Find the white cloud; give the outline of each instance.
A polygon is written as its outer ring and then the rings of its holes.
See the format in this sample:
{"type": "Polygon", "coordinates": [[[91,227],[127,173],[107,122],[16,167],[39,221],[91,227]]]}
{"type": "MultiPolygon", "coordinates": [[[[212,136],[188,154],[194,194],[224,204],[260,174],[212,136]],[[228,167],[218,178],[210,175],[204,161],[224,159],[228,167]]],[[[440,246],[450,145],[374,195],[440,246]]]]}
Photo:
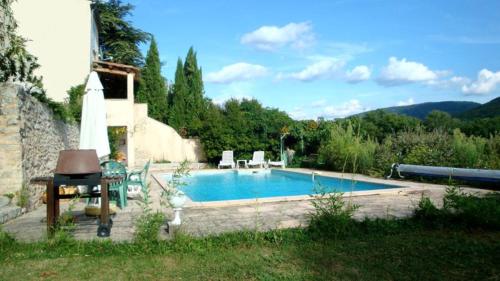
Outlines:
{"type": "Polygon", "coordinates": [[[226,95],[222,95],[213,99],[213,103],[217,105],[222,105],[228,101],[228,100],[235,99],[241,101],[244,99],[249,100],[254,99],[254,97],[249,95],[232,95],[228,96],[226,95]]]}
{"type": "Polygon", "coordinates": [[[344,117],[359,113],[370,109],[368,108],[363,107],[359,101],[360,100],[353,99],[349,101],[342,104],[338,106],[329,106],[325,107],[323,112],[323,116],[327,118],[337,118],[344,117]]]}
{"type": "Polygon", "coordinates": [[[368,44],[362,43],[339,42],[334,42],[327,44],[327,48],[333,53],[337,55],[336,56],[345,60],[350,60],[354,58],[356,56],[360,54],[367,53],[374,51],[375,50],[367,45],[368,44]]]}
{"type": "Polygon", "coordinates": [[[458,89],[462,88],[466,84],[470,83],[470,79],[466,77],[458,76],[454,76],[448,79],[442,79],[426,81],[425,84],[432,87],[440,90],[445,89],[454,89],[458,88],[458,89]]]}
{"type": "Polygon", "coordinates": [[[462,92],[466,94],[487,94],[493,92],[496,88],[499,83],[500,85],[500,71],[494,72],[487,69],[483,69],[478,73],[477,80],[471,83],[466,84],[462,86],[462,92]]]}
{"type": "Polygon", "coordinates": [[[313,44],[314,40],[314,34],[312,31],[312,26],[310,22],[293,23],[293,22],[281,27],[275,26],[263,26],[254,31],[243,35],[240,41],[243,44],[250,45],[261,50],[271,51],[289,45],[295,48],[299,48],[299,49],[307,47],[313,44]]]}
{"type": "Polygon", "coordinates": [[[360,65],[355,67],[351,70],[346,71],[345,77],[347,82],[352,83],[357,83],[368,80],[371,76],[371,71],[369,67],[364,65],[360,65]]]}
{"type": "Polygon", "coordinates": [[[466,77],[456,76],[452,76],[449,81],[453,84],[462,86],[466,84],[470,83],[470,79],[466,77]]]}
{"type": "Polygon", "coordinates": [[[327,57],[319,60],[311,64],[301,71],[287,74],[278,74],[277,78],[279,79],[288,78],[303,81],[310,81],[322,78],[332,78],[345,64],[345,62],[334,58],[327,57]]]}
{"type": "Polygon", "coordinates": [[[399,106],[404,106],[411,105],[415,104],[414,99],[410,97],[408,100],[404,101],[400,101],[396,104],[399,106]]]}
{"type": "Polygon", "coordinates": [[[237,81],[242,81],[264,76],[268,74],[268,71],[266,67],[256,64],[252,64],[241,62],[225,66],[220,70],[215,72],[211,72],[206,75],[205,81],[215,83],[231,83],[237,81]]]}
{"type": "Polygon", "coordinates": [[[322,107],[326,105],[327,103],[328,102],[324,99],[320,99],[322,100],[313,101],[311,104],[312,107],[315,108],[322,107]]]}
{"type": "Polygon", "coordinates": [[[304,110],[302,107],[295,107],[293,110],[288,112],[291,117],[296,120],[299,120],[312,119],[304,110]]]}
{"type": "Polygon", "coordinates": [[[428,67],[423,64],[418,62],[408,61],[404,58],[399,60],[395,57],[389,57],[389,64],[383,68],[378,79],[378,82],[383,85],[390,86],[409,83],[419,82],[423,82],[435,80],[439,77],[441,72],[432,71],[428,67]]]}
{"type": "Polygon", "coordinates": [[[226,86],[221,90],[219,95],[213,98],[214,103],[219,105],[223,105],[227,100],[232,99],[242,100],[245,99],[253,99],[252,93],[256,92],[255,91],[254,86],[251,82],[236,82],[226,86]]]}

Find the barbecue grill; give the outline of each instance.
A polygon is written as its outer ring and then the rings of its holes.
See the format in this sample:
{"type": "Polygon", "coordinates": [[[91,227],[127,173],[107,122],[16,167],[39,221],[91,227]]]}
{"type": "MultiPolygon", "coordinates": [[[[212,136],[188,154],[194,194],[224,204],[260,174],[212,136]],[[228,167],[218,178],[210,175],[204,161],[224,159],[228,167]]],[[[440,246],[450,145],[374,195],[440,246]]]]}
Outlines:
{"type": "Polygon", "coordinates": [[[124,180],[120,177],[115,176],[111,177],[103,177],[102,172],[97,155],[95,150],[64,150],[60,152],[56,168],[53,177],[40,177],[32,179],[31,183],[46,183],[47,187],[47,223],[49,234],[53,234],[55,224],[59,215],[59,199],[72,198],[77,196],[85,198],[94,197],[101,197],[101,216],[99,226],[96,234],[101,237],[106,237],[110,235],[112,221],[109,217],[108,183],[124,180]],[[60,186],[76,186],[78,185],[84,185],[88,186],[89,193],[77,195],[73,194],[59,194],[58,190],[60,186]],[[94,186],[101,186],[100,191],[92,191],[94,186]]]}
{"type": "Polygon", "coordinates": [[[58,187],[62,185],[70,186],[85,185],[92,187],[99,185],[102,173],[98,158],[95,150],[64,150],[60,152],[54,175],[54,187],[58,187]]]}

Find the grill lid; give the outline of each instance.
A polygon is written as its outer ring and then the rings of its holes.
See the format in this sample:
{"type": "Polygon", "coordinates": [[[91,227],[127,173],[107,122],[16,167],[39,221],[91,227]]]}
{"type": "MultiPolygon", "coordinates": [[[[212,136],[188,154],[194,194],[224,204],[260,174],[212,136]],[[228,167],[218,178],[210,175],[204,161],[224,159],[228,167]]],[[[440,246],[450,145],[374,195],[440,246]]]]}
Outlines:
{"type": "Polygon", "coordinates": [[[57,165],[55,170],[55,174],[63,174],[67,175],[78,174],[84,174],[101,173],[101,168],[99,164],[99,160],[97,156],[96,150],[92,149],[86,150],[64,150],[60,151],[58,160],[57,165]]]}

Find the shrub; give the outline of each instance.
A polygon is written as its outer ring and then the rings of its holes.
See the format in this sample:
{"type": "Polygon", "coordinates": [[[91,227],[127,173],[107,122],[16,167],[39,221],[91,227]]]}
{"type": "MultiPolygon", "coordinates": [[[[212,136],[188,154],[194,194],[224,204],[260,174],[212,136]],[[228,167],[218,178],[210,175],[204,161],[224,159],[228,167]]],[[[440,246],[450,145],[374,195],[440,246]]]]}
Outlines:
{"type": "Polygon", "coordinates": [[[29,194],[28,185],[25,183],[24,182],[21,188],[17,193],[18,200],[17,200],[16,204],[20,207],[24,208],[28,207],[29,201],[29,194]]]}
{"type": "Polygon", "coordinates": [[[308,230],[313,237],[336,238],[344,236],[349,233],[349,230],[354,227],[352,216],[358,206],[343,200],[343,193],[334,192],[326,193],[326,189],[319,186],[317,188],[319,195],[312,201],[315,211],[311,216],[308,230]]]}
{"type": "Polygon", "coordinates": [[[82,84],[70,88],[67,92],[68,96],[67,101],[68,106],[68,110],[72,117],[76,122],[80,123],[81,119],[83,100],[85,86],[86,85],[82,84]]]}
{"type": "Polygon", "coordinates": [[[441,217],[443,213],[442,210],[438,209],[430,199],[429,197],[425,197],[423,194],[416,209],[415,208],[414,215],[415,219],[422,222],[427,225],[432,225],[434,226],[441,221],[441,217]]]}
{"type": "Polygon", "coordinates": [[[127,128],[125,127],[108,127],[108,138],[110,146],[110,158],[113,159],[117,159],[118,157],[120,142],[121,139],[125,136],[127,132],[127,128]]]}
{"type": "Polygon", "coordinates": [[[395,138],[395,146],[401,155],[402,163],[435,166],[448,166],[452,155],[453,151],[450,147],[450,140],[448,135],[444,132],[439,130],[435,130],[431,132],[427,132],[420,128],[413,131],[407,131],[400,134],[395,138]]]}
{"type": "Polygon", "coordinates": [[[486,142],[483,138],[471,136],[469,137],[465,136],[465,134],[461,133],[459,129],[454,129],[452,139],[453,159],[451,165],[456,167],[471,168],[478,168],[482,167],[483,161],[486,142]]]}
{"type": "Polygon", "coordinates": [[[500,230],[500,194],[496,193],[489,193],[482,197],[478,197],[471,194],[465,194],[455,187],[449,187],[443,200],[443,208],[439,209],[426,197],[422,197],[419,203],[418,207],[415,211],[415,218],[429,226],[451,226],[471,228],[479,228],[496,230],[500,230]]]}
{"type": "Polygon", "coordinates": [[[147,185],[143,193],[142,199],[139,203],[142,209],[142,213],[136,218],[135,225],[136,229],[134,234],[134,238],[135,242],[142,243],[146,246],[151,244],[149,243],[158,241],[158,238],[160,227],[164,224],[165,218],[164,214],[159,212],[154,212],[151,208],[150,185],[147,185]]]}
{"type": "Polygon", "coordinates": [[[462,193],[457,187],[447,188],[447,192],[443,200],[444,205],[443,210],[449,215],[451,219],[468,227],[478,227],[496,230],[500,229],[500,193],[489,193],[482,197],[478,197],[471,194],[462,193]]]}
{"type": "Polygon", "coordinates": [[[45,92],[41,91],[42,92],[31,92],[31,95],[36,98],[36,99],[42,103],[47,105],[47,106],[52,112],[55,118],[62,121],[67,122],[71,122],[75,120],[73,118],[65,103],[57,102],[48,97],[47,97],[45,92]]]}
{"type": "Polygon", "coordinates": [[[145,212],[140,215],[137,219],[135,224],[136,228],[134,239],[135,241],[140,243],[149,242],[153,242],[158,240],[159,231],[161,226],[164,224],[165,218],[164,214],[160,212],[145,212]]]}
{"type": "Polygon", "coordinates": [[[398,162],[398,154],[395,149],[392,136],[387,136],[381,144],[376,146],[374,157],[374,164],[372,170],[370,171],[370,175],[382,177],[390,173],[391,165],[396,162],[398,162]]]}
{"type": "Polygon", "coordinates": [[[500,134],[496,134],[487,139],[486,141],[484,153],[485,155],[485,167],[491,169],[500,169],[500,134]]]}

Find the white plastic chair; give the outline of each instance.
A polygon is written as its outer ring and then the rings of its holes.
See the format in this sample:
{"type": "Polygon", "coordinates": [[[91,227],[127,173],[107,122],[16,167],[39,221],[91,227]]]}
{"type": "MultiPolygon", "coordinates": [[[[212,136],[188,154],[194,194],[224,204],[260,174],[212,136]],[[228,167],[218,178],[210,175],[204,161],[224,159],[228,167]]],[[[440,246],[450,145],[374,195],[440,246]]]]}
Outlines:
{"type": "Polygon", "coordinates": [[[223,151],[222,158],[218,165],[218,169],[220,169],[222,167],[229,167],[234,169],[235,167],[235,163],[233,157],[233,151],[223,151]]]}

